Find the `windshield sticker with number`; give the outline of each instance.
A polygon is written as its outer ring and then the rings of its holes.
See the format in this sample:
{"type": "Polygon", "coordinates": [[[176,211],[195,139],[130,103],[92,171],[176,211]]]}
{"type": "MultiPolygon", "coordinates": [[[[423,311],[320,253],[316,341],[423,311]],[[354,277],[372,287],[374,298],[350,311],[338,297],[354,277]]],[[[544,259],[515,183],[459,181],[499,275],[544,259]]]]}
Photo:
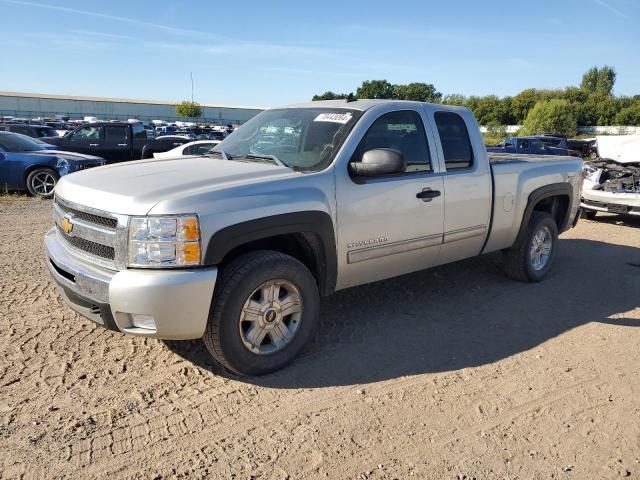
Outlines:
{"type": "Polygon", "coordinates": [[[344,124],[348,123],[352,117],[351,111],[346,113],[322,113],[317,116],[314,120],[316,122],[330,122],[344,124]]]}

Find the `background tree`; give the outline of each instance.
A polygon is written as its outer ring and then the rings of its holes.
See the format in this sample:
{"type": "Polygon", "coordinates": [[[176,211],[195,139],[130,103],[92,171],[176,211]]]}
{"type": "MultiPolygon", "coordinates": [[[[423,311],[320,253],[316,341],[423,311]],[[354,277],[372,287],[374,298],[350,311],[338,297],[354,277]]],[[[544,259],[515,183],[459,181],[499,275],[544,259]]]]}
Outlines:
{"type": "Polygon", "coordinates": [[[392,84],[391,84],[386,80],[371,80],[369,81],[364,81],[356,92],[356,97],[360,99],[388,99],[393,98],[394,89],[392,84]]]}
{"type": "Polygon", "coordinates": [[[512,102],[512,115],[516,124],[521,124],[527,116],[529,112],[534,106],[538,100],[538,95],[536,89],[531,88],[522,91],[513,97],[512,102]]]}
{"type": "Polygon", "coordinates": [[[619,111],[616,115],[614,121],[615,125],[632,126],[640,126],[640,102],[637,102],[633,105],[625,108],[619,111]]]}
{"type": "MultiPolygon", "coordinates": [[[[565,101],[566,110],[570,110],[579,125],[583,126],[620,124],[635,121],[636,104],[640,102],[640,95],[633,97],[614,97],[613,90],[616,79],[615,69],[610,66],[590,68],[583,76],[580,86],[572,86],[562,89],[538,89],[532,88],[524,90],[512,97],[499,97],[495,95],[473,96],[468,97],[458,94],[443,95],[433,84],[421,82],[393,85],[386,80],[365,80],[356,91],[357,98],[402,99],[465,106],[473,112],[481,125],[494,128],[499,125],[522,125],[532,110],[538,103],[559,100],[565,101]]],[[[347,95],[328,91],[322,94],[313,96],[313,100],[334,99],[346,98],[347,95]]]]}
{"type": "Polygon", "coordinates": [[[312,97],[312,101],[330,100],[341,99],[346,99],[348,96],[348,94],[344,94],[342,93],[338,94],[331,91],[328,91],[320,95],[315,95],[312,97]]]}
{"type": "Polygon", "coordinates": [[[616,73],[614,68],[609,66],[604,66],[599,68],[595,67],[590,68],[583,76],[581,84],[581,88],[591,93],[597,93],[605,95],[611,95],[612,93],[616,78],[616,73]]]}
{"type": "Polygon", "coordinates": [[[567,100],[556,99],[538,102],[529,113],[524,122],[524,129],[527,134],[561,134],[571,136],[576,135],[577,122],[574,110],[567,100]]]}
{"type": "Polygon", "coordinates": [[[435,103],[439,103],[442,98],[442,93],[437,91],[433,84],[415,82],[404,85],[393,85],[393,98],[400,100],[408,100],[435,103]]]}
{"type": "Polygon", "coordinates": [[[467,99],[464,95],[458,94],[448,94],[443,97],[442,102],[443,104],[450,105],[463,106],[467,103],[467,99]]]}
{"type": "Polygon", "coordinates": [[[189,101],[182,101],[176,105],[176,115],[179,117],[187,117],[194,118],[202,116],[202,111],[201,107],[198,103],[189,101]]]}

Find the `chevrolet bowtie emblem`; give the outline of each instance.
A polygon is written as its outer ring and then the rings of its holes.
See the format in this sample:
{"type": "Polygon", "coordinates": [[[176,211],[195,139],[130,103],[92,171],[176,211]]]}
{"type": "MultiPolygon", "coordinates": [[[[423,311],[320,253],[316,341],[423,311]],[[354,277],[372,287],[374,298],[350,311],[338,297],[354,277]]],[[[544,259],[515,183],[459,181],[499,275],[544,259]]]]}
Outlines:
{"type": "Polygon", "coordinates": [[[60,226],[67,235],[71,234],[73,230],[73,223],[66,217],[64,217],[60,222],[60,226]]]}

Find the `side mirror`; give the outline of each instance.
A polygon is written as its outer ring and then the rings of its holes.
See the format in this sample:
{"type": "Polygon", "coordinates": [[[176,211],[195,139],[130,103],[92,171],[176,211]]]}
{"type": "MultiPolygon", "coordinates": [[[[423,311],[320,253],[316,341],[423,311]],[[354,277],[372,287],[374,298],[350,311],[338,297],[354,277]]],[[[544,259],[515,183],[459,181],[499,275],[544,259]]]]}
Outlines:
{"type": "Polygon", "coordinates": [[[381,148],[366,151],[360,162],[353,162],[348,165],[353,174],[360,176],[370,177],[375,176],[401,173],[405,171],[407,164],[401,152],[395,149],[381,148]]]}

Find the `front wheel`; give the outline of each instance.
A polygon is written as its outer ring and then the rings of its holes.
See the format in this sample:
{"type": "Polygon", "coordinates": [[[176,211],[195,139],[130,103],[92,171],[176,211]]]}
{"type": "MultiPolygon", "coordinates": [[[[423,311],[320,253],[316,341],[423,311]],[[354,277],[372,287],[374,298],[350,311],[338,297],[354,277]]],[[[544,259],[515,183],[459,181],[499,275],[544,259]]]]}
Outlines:
{"type": "Polygon", "coordinates": [[[28,190],[31,195],[46,198],[51,198],[53,195],[54,189],[60,176],[54,170],[47,168],[37,168],[29,174],[26,181],[28,190]]]}
{"type": "Polygon", "coordinates": [[[203,340],[208,350],[217,361],[237,373],[248,375],[260,375],[279,370],[294,360],[310,340],[318,322],[319,310],[319,294],[315,279],[307,267],[294,258],[274,251],[257,251],[240,256],[223,268],[215,292],[210,316],[203,340]]]}
{"type": "Polygon", "coordinates": [[[525,282],[539,282],[545,277],[550,269],[554,259],[558,238],[558,230],[557,225],[553,217],[545,212],[533,211],[525,236],[519,243],[504,251],[503,256],[505,271],[510,278],[525,282]]]}

